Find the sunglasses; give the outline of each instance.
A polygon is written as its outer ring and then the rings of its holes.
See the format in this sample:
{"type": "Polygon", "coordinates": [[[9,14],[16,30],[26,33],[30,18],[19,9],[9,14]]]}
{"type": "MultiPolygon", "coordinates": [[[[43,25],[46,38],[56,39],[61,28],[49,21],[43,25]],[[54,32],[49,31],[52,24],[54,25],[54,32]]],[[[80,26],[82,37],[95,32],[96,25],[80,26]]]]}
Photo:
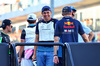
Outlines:
{"type": "Polygon", "coordinates": [[[10,27],[13,28],[13,26],[10,27]]]}
{"type": "Polygon", "coordinates": [[[10,27],[13,28],[13,26],[10,27]]]}

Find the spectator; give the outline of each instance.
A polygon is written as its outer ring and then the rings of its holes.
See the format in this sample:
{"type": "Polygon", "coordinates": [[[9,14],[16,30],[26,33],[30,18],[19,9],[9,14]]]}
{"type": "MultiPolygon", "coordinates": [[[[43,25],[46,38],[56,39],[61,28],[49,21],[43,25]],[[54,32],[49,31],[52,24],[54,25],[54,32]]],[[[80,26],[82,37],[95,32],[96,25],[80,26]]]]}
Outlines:
{"type": "MultiPolygon", "coordinates": [[[[94,35],[92,31],[89,27],[85,26],[84,23],[80,22],[82,26],[83,29],[88,36],[89,41],[92,41],[92,39],[94,36],[94,35]]],[[[75,14],[77,10],[72,6],[70,6],[72,10],[72,18],[76,17],[75,16],[75,14]]],[[[79,33],[78,38],[79,36],[78,41],[79,42],[83,42],[83,40],[81,36],[80,35],[79,33]]]]}
{"type": "Polygon", "coordinates": [[[43,18],[41,15],[38,19],[38,21],[42,20],[43,18]]]}

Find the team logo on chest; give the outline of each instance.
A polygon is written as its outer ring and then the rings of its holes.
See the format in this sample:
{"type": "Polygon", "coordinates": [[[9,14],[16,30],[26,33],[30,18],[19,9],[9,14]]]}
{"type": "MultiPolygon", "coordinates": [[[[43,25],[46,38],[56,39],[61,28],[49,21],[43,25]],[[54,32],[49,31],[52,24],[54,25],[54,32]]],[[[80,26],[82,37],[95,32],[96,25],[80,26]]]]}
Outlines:
{"type": "Polygon", "coordinates": [[[73,22],[71,22],[67,21],[69,22],[64,22],[64,26],[62,27],[67,28],[75,28],[75,26],[73,22]]]}

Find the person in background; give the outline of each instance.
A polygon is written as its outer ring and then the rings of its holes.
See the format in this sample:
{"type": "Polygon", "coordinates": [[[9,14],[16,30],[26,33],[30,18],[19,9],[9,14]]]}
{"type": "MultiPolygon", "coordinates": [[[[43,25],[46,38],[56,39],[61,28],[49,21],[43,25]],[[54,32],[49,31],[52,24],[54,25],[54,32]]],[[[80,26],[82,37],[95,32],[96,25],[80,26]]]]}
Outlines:
{"type": "MultiPolygon", "coordinates": [[[[45,43],[50,42],[54,42],[54,35],[55,25],[58,20],[56,19],[51,18],[51,13],[52,15],[51,8],[49,6],[45,6],[42,8],[42,12],[41,13],[43,17],[43,19],[39,21],[36,25],[36,35],[35,42],[40,42],[45,43]]],[[[34,49],[34,54],[32,58],[33,58],[33,61],[36,57],[37,55],[37,66],[54,66],[53,59],[53,46],[48,46],[50,45],[46,46],[35,46],[34,49]]]]}
{"type": "Polygon", "coordinates": [[[38,21],[42,20],[43,18],[41,15],[38,19],[38,21]]]}
{"type": "MultiPolygon", "coordinates": [[[[28,27],[22,30],[21,37],[21,42],[24,43],[34,43],[35,41],[35,31],[36,27],[35,22],[36,24],[36,19],[37,19],[35,14],[29,14],[27,18],[27,21],[29,25],[28,27]]],[[[32,55],[34,51],[34,46],[20,46],[19,55],[19,60],[18,60],[20,64],[21,62],[21,66],[33,66],[32,55]],[[24,54],[24,58],[22,59],[21,57],[23,50],[25,51],[24,54]],[[22,62],[20,61],[22,60],[22,62]]]]}
{"type": "MultiPolygon", "coordinates": [[[[81,35],[85,42],[89,42],[89,40],[82,27],[81,23],[77,20],[72,18],[72,9],[68,6],[67,6],[63,8],[62,11],[63,18],[57,22],[56,26],[55,29],[56,27],[54,37],[54,42],[59,43],[59,39],[60,37],[60,42],[64,43],[67,42],[67,43],[70,42],[78,42],[78,33],[81,35]]],[[[54,46],[54,57],[53,62],[56,64],[58,64],[58,66],[62,66],[62,57],[58,57],[57,52],[58,51],[59,53],[58,48],[59,50],[59,46],[54,46]]],[[[70,66],[69,63],[67,64],[70,66]]],[[[62,54],[61,52],[60,54],[62,54]]]]}
{"type": "MultiPolygon", "coordinates": [[[[83,24],[85,23],[80,22],[85,33],[88,35],[89,41],[93,41],[92,40],[94,36],[94,34],[92,30],[88,27],[83,24]]],[[[72,6],[70,6],[72,10],[72,18],[74,18],[77,10],[72,6]]],[[[80,35],[79,33],[78,38],[78,42],[83,42],[83,40],[81,36],[80,35]]]]}
{"type": "MultiPolygon", "coordinates": [[[[10,38],[8,34],[10,32],[11,32],[13,27],[12,24],[11,20],[7,19],[6,19],[2,21],[2,25],[0,26],[3,30],[4,31],[0,32],[0,43],[5,43],[12,44],[10,42],[10,38]]],[[[11,66],[11,49],[9,44],[9,59],[10,57],[9,65],[11,66]]]]}
{"type": "MultiPolygon", "coordinates": [[[[84,31],[88,36],[88,37],[91,42],[91,38],[92,39],[94,35],[92,31],[89,27],[85,26],[84,23],[80,22],[84,31]]],[[[61,55],[62,51],[62,48],[63,47],[59,46],[58,53],[59,61],[58,65],[62,64],[62,60],[61,62],[62,58],[62,53],[61,55]],[[60,59],[61,59],[61,60],[60,61],[60,59]]],[[[72,18],[76,17],[75,16],[75,14],[77,10],[72,6],[69,7],[72,9],[72,18]]],[[[78,36],[78,42],[83,42],[83,39],[79,33],[78,36]]],[[[59,41],[61,42],[61,38],[59,41]]]]}

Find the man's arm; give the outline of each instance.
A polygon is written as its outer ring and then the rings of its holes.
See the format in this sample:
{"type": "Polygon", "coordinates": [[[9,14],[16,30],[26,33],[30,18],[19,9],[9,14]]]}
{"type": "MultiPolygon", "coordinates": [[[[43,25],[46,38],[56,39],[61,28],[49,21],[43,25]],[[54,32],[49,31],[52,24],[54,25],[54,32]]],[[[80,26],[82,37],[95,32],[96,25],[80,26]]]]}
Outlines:
{"type": "MultiPolygon", "coordinates": [[[[38,46],[34,46],[34,53],[32,59],[33,62],[35,58],[36,60],[36,51],[38,46]]],[[[36,44],[39,40],[39,36],[40,35],[36,34],[35,41],[36,44]]]]}
{"type": "MultiPolygon", "coordinates": [[[[24,49],[24,46],[20,46],[19,53],[19,60],[18,60],[20,64],[21,60],[21,56],[24,49]]],[[[25,41],[26,40],[21,40],[21,43],[24,43],[25,41]]]]}
{"type": "Polygon", "coordinates": [[[83,28],[83,29],[88,36],[89,34],[88,38],[90,42],[94,36],[93,32],[92,31],[89,27],[85,26],[86,25],[82,22],[80,22],[83,28]]]}
{"type": "MultiPolygon", "coordinates": [[[[59,46],[54,46],[54,55],[57,55],[57,49],[58,51],[59,46]]],[[[59,43],[59,37],[57,36],[54,37],[54,42],[57,43],[59,43]]]]}
{"type": "Polygon", "coordinates": [[[86,42],[90,42],[87,35],[85,34],[87,33],[85,33],[81,35],[85,43],[86,42]]]}
{"type": "Polygon", "coordinates": [[[94,36],[93,32],[92,31],[88,34],[89,36],[88,37],[90,42],[94,36]]]}
{"type": "MultiPolygon", "coordinates": [[[[54,46],[54,57],[53,61],[55,64],[59,63],[59,59],[58,58],[57,53],[59,46],[54,46]]],[[[57,36],[54,37],[54,42],[57,43],[59,43],[59,37],[57,36]]]]}
{"type": "MultiPolygon", "coordinates": [[[[25,38],[26,34],[25,30],[23,28],[21,35],[21,43],[24,43],[25,42],[25,38]]],[[[24,46],[20,46],[19,53],[19,60],[18,60],[20,64],[21,60],[21,56],[24,49],[24,46]]]]}

